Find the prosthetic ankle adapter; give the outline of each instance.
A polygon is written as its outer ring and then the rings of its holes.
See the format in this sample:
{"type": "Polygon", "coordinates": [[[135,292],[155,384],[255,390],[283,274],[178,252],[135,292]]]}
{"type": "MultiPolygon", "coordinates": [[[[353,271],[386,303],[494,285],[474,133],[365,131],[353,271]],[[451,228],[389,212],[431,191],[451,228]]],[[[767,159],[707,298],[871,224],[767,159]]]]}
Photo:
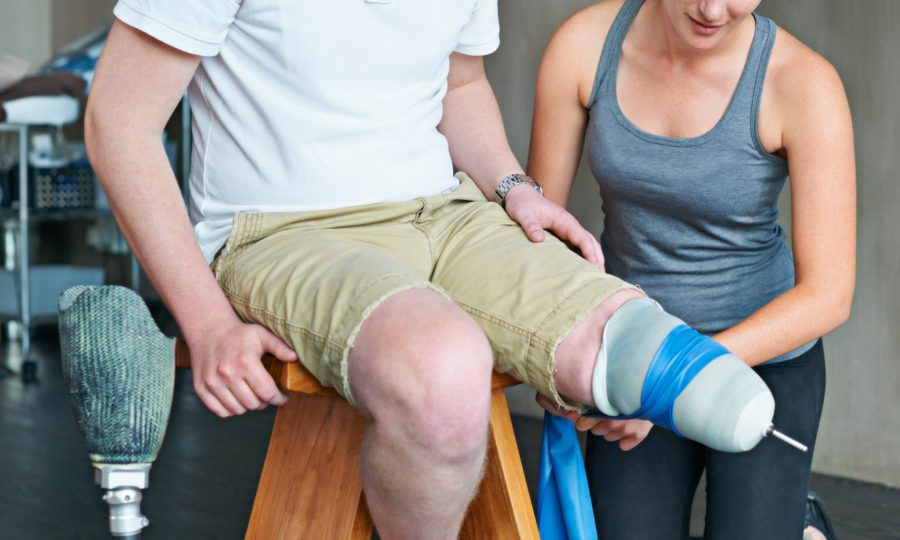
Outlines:
{"type": "Polygon", "coordinates": [[[59,321],[63,370],[77,422],[84,437],[95,471],[95,482],[107,491],[103,498],[109,505],[111,535],[119,538],[138,539],[141,531],[149,522],[140,510],[141,490],[148,486],[149,470],[159,451],[167,425],[174,389],[174,340],[165,337],[156,326],[146,306],[137,294],[124,287],[81,287],[65,290],[59,300],[59,321]]]}
{"type": "Polygon", "coordinates": [[[772,423],[775,405],[772,394],[764,382],[751,368],[712,339],[696,332],[679,319],[663,311],[654,301],[645,298],[628,302],[615,312],[606,325],[592,380],[592,394],[600,413],[588,415],[619,418],[642,418],[717,450],[735,452],[750,450],[770,433],[805,452],[806,447],[774,430],[772,423]]]}

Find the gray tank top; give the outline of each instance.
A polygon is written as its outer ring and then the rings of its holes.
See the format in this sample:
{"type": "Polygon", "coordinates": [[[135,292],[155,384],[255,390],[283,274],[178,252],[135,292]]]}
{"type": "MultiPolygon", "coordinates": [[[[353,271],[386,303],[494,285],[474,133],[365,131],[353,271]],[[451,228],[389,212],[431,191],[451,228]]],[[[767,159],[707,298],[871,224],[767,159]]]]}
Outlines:
{"type": "MultiPolygon", "coordinates": [[[[587,141],[589,164],[599,185],[605,219],[601,242],[608,272],[636,284],[669,311],[703,333],[712,334],[731,327],[794,285],[793,257],[778,223],[777,200],[787,178],[787,161],[764,150],[758,138],[757,118],[761,91],[775,35],[775,26],[771,19],[755,14],[756,30],[747,60],[729,105],[717,124],[705,134],[689,138],[672,138],[646,133],[631,123],[620,110],[616,94],[616,82],[622,42],[644,0],[627,0],[610,29],[602,53],[590,102],[587,141]]],[[[787,360],[805,352],[812,343],[772,360],[787,360]]]]}

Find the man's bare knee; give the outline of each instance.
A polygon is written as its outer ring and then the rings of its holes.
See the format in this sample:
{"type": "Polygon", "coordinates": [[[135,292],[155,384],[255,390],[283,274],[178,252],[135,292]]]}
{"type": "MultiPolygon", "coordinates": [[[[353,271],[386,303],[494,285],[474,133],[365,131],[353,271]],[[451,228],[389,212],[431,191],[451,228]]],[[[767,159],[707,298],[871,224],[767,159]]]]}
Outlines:
{"type": "Polygon", "coordinates": [[[382,429],[387,429],[415,444],[437,453],[435,457],[450,460],[466,459],[483,448],[490,406],[491,349],[483,333],[474,321],[457,306],[438,293],[423,289],[415,289],[397,294],[384,301],[363,325],[349,359],[351,389],[360,405],[382,429]]]}

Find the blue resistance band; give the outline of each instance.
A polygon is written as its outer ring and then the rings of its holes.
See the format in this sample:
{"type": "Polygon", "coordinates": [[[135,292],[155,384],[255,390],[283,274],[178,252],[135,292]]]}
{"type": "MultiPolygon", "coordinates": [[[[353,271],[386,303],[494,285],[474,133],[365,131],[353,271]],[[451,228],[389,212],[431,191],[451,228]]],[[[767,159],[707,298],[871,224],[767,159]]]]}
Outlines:
{"type": "Polygon", "coordinates": [[[596,411],[590,411],[587,416],[617,419],[626,419],[641,418],[649,420],[656,425],[669,429],[678,435],[683,436],[676,428],[674,418],[674,407],[676,399],[692,381],[698,373],[717,358],[730,352],[714,340],[685,325],[679,325],[668,334],[658,349],[650,365],[642,389],[640,409],[629,415],[611,417],[596,411]]]}
{"type": "Polygon", "coordinates": [[[564,418],[545,413],[544,417],[536,514],[541,540],[597,540],[597,533],[578,436],[572,422],[564,418]]]}
{"type": "MultiPolygon", "coordinates": [[[[545,413],[540,464],[537,517],[541,538],[545,540],[591,540],[597,537],[591,502],[583,460],[574,425],[568,420],[545,413]]],[[[729,353],[723,346],[685,325],[679,325],[667,335],[651,362],[642,390],[641,407],[629,416],[609,416],[596,411],[585,412],[586,416],[619,419],[645,418],[682,436],[674,424],[674,404],[676,399],[700,371],[716,358],[729,353]]]]}

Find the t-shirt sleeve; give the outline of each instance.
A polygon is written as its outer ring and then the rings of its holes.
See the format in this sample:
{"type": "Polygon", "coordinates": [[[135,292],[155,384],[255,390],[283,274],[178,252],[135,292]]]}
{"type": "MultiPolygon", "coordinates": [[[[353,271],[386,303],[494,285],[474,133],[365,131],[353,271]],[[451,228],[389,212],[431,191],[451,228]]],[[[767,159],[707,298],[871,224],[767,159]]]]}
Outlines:
{"type": "Polygon", "coordinates": [[[219,51],[240,5],[240,0],[119,0],[114,9],[114,14],[120,21],[145,33],[173,47],[188,53],[203,56],[215,56],[219,51]]]}
{"type": "Polygon", "coordinates": [[[469,23],[463,28],[455,51],[463,54],[475,56],[482,56],[490,54],[498,48],[500,43],[499,34],[498,0],[477,0],[469,23]]]}

